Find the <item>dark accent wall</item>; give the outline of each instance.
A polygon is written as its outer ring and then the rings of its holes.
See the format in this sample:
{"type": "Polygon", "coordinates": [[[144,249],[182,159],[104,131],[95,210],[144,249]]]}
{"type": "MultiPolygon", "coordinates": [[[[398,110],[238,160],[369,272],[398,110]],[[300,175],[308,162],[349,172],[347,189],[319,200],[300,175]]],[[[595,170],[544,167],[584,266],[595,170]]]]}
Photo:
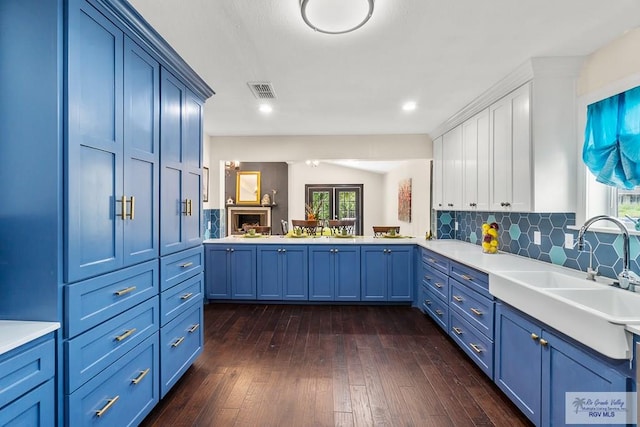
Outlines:
{"type": "MultiPolygon", "coordinates": [[[[239,171],[259,171],[261,174],[261,191],[260,198],[262,198],[266,192],[273,200],[273,188],[277,191],[275,198],[276,206],[272,206],[272,213],[271,217],[272,221],[272,234],[281,234],[281,220],[287,220],[288,216],[288,165],[284,162],[241,162],[239,171]]],[[[236,171],[230,171],[230,173],[225,175],[225,201],[231,198],[235,201],[236,197],[236,171]]]]}

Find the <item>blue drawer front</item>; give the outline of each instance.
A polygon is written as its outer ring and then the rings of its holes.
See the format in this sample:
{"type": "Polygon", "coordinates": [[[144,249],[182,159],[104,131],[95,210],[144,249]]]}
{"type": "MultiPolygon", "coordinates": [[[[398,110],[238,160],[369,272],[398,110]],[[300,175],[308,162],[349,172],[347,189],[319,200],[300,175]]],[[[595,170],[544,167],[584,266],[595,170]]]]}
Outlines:
{"type": "Polygon", "coordinates": [[[158,331],[159,311],[157,296],[82,335],[75,338],[65,343],[65,358],[67,373],[67,393],[71,393],[80,386],[106,368],[149,336],[158,331]]]}
{"type": "Polygon", "coordinates": [[[53,379],[51,379],[0,410],[0,425],[3,427],[30,427],[34,426],[43,427],[51,427],[55,426],[55,406],[54,402],[55,392],[55,384],[53,379]]]}
{"type": "Polygon", "coordinates": [[[494,350],[493,341],[488,338],[482,333],[475,328],[460,315],[452,310],[450,314],[450,325],[449,334],[484,372],[492,379],[494,374],[494,350]]]}
{"type": "Polygon", "coordinates": [[[422,262],[446,274],[450,273],[449,272],[449,268],[450,260],[443,256],[429,250],[422,248],[421,251],[421,256],[422,262]]]}
{"type": "Polygon", "coordinates": [[[65,333],[67,338],[71,338],[93,327],[98,325],[140,303],[158,294],[159,272],[157,259],[139,265],[74,284],[65,287],[65,306],[66,310],[65,333]]]}
{"type": "Polygon", "coordinates": [[[488,275],[467,266],[451,261],[449,275],[456,280],[488,298],[493,299],[493,296],[489,293],[488,286],[488,275]]]}
{"type": "Polygon", "coordinates": [[[204,271],[204,246],[197,247],[183,251],[161,258],[161,279],[160,292],[172,287],[192,276],[204,271]]]}
{"type": "Polygon", "coordinates": [[[451,310],[460,314],[475,327],[492,340],[494,336],[494,301],[480,295],[454,280],[450,280],[450,301],[449,303],[451,310]]]}
{"type": "Polygon", "coordinates": [[[196,304],[202,305],[203,299],[204,273],[201,273],[174,287],[163,292],[160,297],[161,321],[162,327],[177,316],[196,304]]]}
{"type": "Polygon", "coordinates": [[[423,287],[422,288],[422,300],[420,304],[421,308],[435,320],[438,325],[446,331],[448,330],[449,320],[449,309],[446,303],[437,297],[430,291],[423,287]]]}
{"type": "Polygon", "coordinates": [[[449,291],[448,276],[445,274],[423,263],[422,274],[422,283],[427,286],[431,290],[433,294],[437,296],[446,302],[449,298],[449,291]]]}
{"type": "Polygon", "coordinates": [[[203,346],[203,330],[202,325],[203,319],[202,306],[198,306],[179,316],[171,322],[161,329],[161,352],[160,356],[162,361],[161,382],[161,397],[164,397],[170,389],[190,366],[196,358],[201,353],[203,346]]]}
{"type": "Polygon", "coordinates": [[[55,362],[55,343],[51,333],[46,338],[42,338],[33,343],[26,344],[3,355],[0,359],[0,407],[4,406],[8,403],[54,376],[55,362]]]}
{"type": "Polygon", "coordinates": [[[72,394],[66,397],[66,414],[68,427],[85,426],[103,426],[107,427],[118,426],[138,425],[156,404],[159,400],[159,393],[158,380],[159,376],[158,341],[158,333],[151,336],[72,394]]]}

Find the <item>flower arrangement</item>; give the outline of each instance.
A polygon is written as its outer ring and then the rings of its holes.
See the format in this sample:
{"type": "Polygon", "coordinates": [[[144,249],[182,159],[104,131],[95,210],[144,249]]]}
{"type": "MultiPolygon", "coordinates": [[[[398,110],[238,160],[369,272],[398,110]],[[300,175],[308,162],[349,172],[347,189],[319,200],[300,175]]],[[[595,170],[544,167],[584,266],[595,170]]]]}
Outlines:
{"type": "Polygon", "coordinates": [[[320,193],[317,198],[311,205],[305,203],[305,211],[307,220],[317,220],[322,209],[324,200],[325,193],[320,193]]]}

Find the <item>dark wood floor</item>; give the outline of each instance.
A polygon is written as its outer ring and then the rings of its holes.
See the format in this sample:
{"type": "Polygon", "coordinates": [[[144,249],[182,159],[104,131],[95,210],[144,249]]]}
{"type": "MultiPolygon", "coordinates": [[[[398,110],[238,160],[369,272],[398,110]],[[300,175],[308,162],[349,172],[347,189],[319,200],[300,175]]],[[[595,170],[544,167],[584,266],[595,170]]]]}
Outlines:
{"type": "Polygon", "coordinates": [[[430,319],[415,308],[392,306],[210,305],[205,306],[205,348],[203,353],[172,390],[144,421],[143,426],[391,426],[524,426],[531,425],[500,391],[430,319]]]}

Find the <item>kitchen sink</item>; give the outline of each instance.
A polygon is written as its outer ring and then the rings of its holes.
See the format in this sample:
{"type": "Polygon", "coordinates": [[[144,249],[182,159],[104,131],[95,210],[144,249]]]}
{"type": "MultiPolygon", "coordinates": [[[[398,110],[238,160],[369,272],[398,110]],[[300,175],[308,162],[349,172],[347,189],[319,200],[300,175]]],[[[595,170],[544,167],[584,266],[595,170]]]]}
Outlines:
{"type": "Polygon", "coordinates": [[[512,280],[521,284],[538,288],[585,288],[590,289],[602,286],[584,278],[576,277],[553,271],[514,271],[512,272],[502,272],[503,275],[507,276],[512,280]]]}
{"type": "Polygon", "coordinates": [[[571,303],[580,305],[603,314],[607,318],[609,322],[624,324],[640,324],[640,295],[635,293],[614,288],[601,288],[599,289],[549,289],[548,292],[561,298],[567,299],[571,303]]]}

